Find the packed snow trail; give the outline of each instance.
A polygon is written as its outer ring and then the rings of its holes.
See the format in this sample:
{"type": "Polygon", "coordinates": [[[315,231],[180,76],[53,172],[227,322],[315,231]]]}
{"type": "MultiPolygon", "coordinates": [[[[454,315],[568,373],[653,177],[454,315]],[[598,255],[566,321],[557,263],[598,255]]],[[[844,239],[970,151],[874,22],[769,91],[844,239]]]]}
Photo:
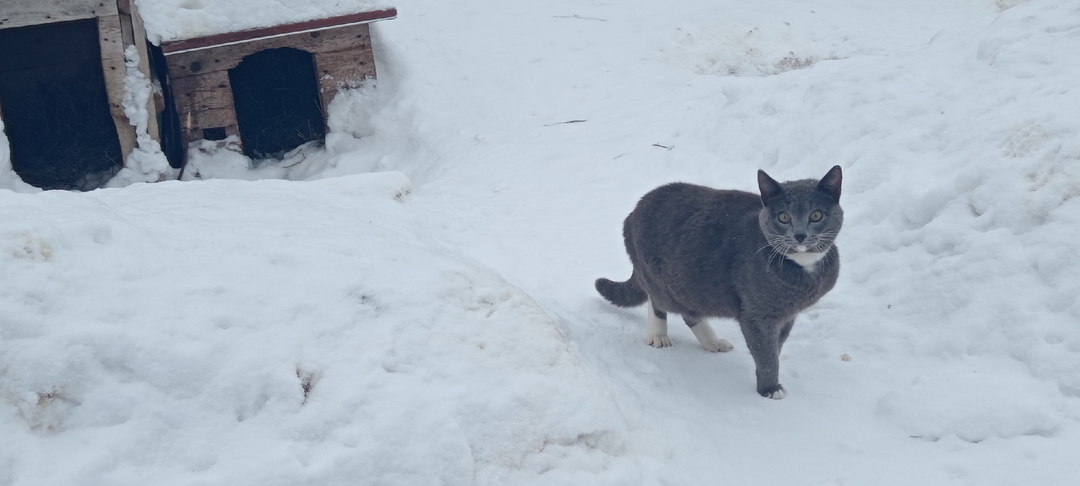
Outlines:
{"type": "MultiPolygon", "coordinates": [[[[631,428],[632,453],[668,459],[645,483],[699,483],[717,477],[761,483],[939,484],[961,482],[1010,484],[1055,479],[1045,464],[1066,467],[1067,457],[1052,444],[1077,440],[1077,280],[1062,268],[1076,268],[1078,162],[1080,125],[1069,107],[1080,106],[1080,93],[1070,80],[1080,67],[1064,46],[1080,47],[1078,8],[1034,1],[1003,13],[965,18],[915,44],[872,56],[856,55],[765,78],[686,76],[667,68],[687,54],[645,34],[634,37],[643,45],[597,49],[622,54],[580,62],[575,56],[530,58],[550,65],[525,77],[542,86],[566,84],[573,96],[565,104],[542,97],[438,111],[475,115],[460,138],[440,145],[437,178],[419,186],[415,206],[431,212],[431,230],[499,272],[567,322],[568,336],[599,374],[612,379],[631,428]],[[698,349],[689,331],[673,325],[675,349],[655,350],[643,344],[645,312],[612,309],[590,289],[596,276],[626,278],[630,270],[621,243],[621,222],[640,194],[674,179],[753,191],[753,171],[761,166],[781,178],[816,177],[833,162],[845,163],[847,224],[840,239],[844,269],[841,285],[798,323],[784,355],[783,380],[791,392],[782,405],[759,400],[753,392],[753,366],[733,322],[718,323],[718,333],[736,343],[736,354],[715,356],[698,349]],[[642,94],[634,86],[668,85],[642,94]],[[604,83],[588,83],[598,71],[607,76],[604,83]]],[[[624,8],[579,14],[605,19],[608,30],[624,8]]],[[[552,41],[581,46],[577,54],[592,46],[564,32],[552,41]]],[[[659,31],[675,17],[655,16],[648,27],[659,31]]],[[[545,26],[559,32],[557,20],[545,26]]]]}

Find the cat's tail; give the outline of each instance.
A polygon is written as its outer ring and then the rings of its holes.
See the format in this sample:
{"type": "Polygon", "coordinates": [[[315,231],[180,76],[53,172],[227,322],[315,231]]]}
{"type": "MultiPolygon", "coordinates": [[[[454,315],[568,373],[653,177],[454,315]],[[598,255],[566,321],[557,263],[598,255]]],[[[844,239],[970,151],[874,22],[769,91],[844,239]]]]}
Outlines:
{"type": "Polygon", "coordinates": [[[646,302],[648,298],[647,294],[635,281],[634,275],[630,279],[624,282],[617,282],[604,278],[597,279],[595,282],[595,288],[606,300],[615,305],[621,307],[634,307],[642,304],[646,302]]]}

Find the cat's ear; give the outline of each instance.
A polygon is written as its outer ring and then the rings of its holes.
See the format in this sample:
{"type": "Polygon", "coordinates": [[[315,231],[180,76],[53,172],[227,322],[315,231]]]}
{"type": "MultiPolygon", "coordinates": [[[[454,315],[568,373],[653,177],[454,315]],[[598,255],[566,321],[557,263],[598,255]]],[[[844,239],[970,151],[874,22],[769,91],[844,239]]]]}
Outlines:
{"type": "Polygon", "coordinates": [[[767,205],[770,200],[785,195],[779,183],[768,175],[762,169],[757,172],[760,195],[763,203],[767,205]]]}
{"type": "Polygon", "coordinates": [[[817,186],[818,190],[830,195],[834,202],[838,203],[841,195],[842,173],[840,165],[836,165],[830,169],[828,173],[820,180],[817,186]]]}

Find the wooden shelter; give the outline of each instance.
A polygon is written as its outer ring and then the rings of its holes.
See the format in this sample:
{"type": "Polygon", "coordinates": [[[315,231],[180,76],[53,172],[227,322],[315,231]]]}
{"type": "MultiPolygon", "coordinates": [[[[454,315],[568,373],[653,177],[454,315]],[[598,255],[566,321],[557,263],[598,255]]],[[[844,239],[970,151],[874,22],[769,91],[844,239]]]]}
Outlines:
{"type": "Polygon", "coordinates": [[[166,65],[169,88],[184,146],[199,139],[219,140],[231,135],[239,136],[245,153],[254,158],[274,157],[301,144],[324,137],[328,105],[338,90],[377,77],[368,23],[396,17],[396,9],[390,8],[234,32],[223,32],[211,35],[162,42],[160,46],[166,65]]]}
{"type": "MultiPolygon", "coordinates": [[[[11,147],[13,168],[25,182],[44,188],[91,189],[98,187],[123,167],[124,160],[136,148],[136,132],[124,112],[125,47],[135,45],[141,58],[139,68],[147,78],[150,74],[143,26],[134,4],[128,0],[4,0],[0,5],[0,90],[0,111],[11,147]]],[[[149,130],[157,134],[157,121],[151,118],[149,130]]],[[[150,114],[157,111],[154,106],[149,106],[150,114]]]]}
{"type": "Polygon", "coordinates": [[[178,19],[175,2],[160,0],[1,0],[0,13],[0,111],[11,148],[13,169],[24,181],[41,188],[95,189],[118,172],[137,146],[137,134],[123,107],[126,75],[125,50],[134,46],[139,56],[138,70],[161,86],[161,92],[150,98],[148,135],[158,141],[173,167],[181,167],[189,143],[237,136],[245,153],[254,158],[280,157],[284,152],[325,135],[328,104],[341,88],[354,87],[376,75],[369,26],[371,22],[395,17],[397,12],[383,0],[357,0],[348,4],[335,0],[280,0],[259,6],[276,9],[274,25],[251,24],[268,16],[251,16],[242,1],[202,2],[206,17],[178,19]]]}

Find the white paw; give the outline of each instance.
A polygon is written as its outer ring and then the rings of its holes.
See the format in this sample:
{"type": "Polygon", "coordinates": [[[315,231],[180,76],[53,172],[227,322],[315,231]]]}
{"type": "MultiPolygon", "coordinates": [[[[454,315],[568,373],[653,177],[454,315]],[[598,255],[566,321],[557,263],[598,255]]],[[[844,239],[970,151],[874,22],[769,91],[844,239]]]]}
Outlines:
{"type": "Polygon", "coordinates": [[[672,343],[668,335],[654,335],[652,336],[647,336],[646,340],[646,344],[658,348],[670,347],[672,343]]]}
{"type": "Polygon", "coordinates": [[[785,391],[782,386],[778,386],[777,389],[771,391],[760,393],[763,397],[772,399],[777,400],[783,399],[785,396],[785,391]]]}
{"type": "Polygon", "coordinates": [[[728,340],[718,338],[714,340],[709,342],[702,342],[701,344],[704,349],[710,352],[727,352],[733,350],[733,346],[728,340]]]}
{"type": "Polygon", "coordinates": [[[717,337],[710,325],[706,322],[700,322],[695,326],[690,328],[703,348],[708,351],[713,352],[726,352],[732,350],[733,346],[729,341],[717,337]]]}

